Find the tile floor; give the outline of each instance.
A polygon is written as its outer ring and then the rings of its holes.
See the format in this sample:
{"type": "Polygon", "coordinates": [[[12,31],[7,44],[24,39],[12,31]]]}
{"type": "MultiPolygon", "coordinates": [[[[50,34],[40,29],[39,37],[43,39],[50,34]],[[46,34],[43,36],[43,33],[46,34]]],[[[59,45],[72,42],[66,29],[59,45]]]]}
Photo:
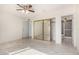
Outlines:
{"type": "Polygon", "coordinates": [[[76,49],[77,48],[72,47],[74,46],[68,45],[64,45],[66,44],[60,45],[58,45],[53,42],[40,40],[36,40],[26,39],[20,39],[22,40],[11,41],[13,42],[8,42],[4,44],[0,44],[0,55],[7,55],[12,52],[22,49],[29,47],[33,48],[34,49],[44,53],[48,55],[78,55],[79,54],[76,49]]]}

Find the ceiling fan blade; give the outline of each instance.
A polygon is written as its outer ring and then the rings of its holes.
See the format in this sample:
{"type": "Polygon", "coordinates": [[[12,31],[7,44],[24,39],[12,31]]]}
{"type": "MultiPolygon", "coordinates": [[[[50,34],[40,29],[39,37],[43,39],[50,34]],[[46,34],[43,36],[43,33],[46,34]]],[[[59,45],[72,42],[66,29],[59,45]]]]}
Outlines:
{"type": "Polygon", "coordinates": [[[28,11],[32,12],[36,12],[33,10],[28,10],[28,11]]]}
{"type": "Polygon", "coordinates": [[[18,6],[24,9],[25,7],[19,4],[17,4],[18,6]]]}
{"type": "Polygon", "coordinates": [[[24,10],[22,9],[16,9],[16,10],[20,11],[18,10],[24,10]]]}

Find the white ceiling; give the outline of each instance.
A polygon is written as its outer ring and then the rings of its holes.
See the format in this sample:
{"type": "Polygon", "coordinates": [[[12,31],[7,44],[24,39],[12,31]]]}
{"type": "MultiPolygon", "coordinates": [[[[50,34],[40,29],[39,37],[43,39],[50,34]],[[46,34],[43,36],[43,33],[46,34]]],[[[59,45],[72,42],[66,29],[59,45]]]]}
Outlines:
{"type": "Polygon", "coordinates": [[[27,14],[27,17],[30,19],[40,19],[47,18],[51,18],[51,14],[53,18],[53,14],[60,10],[70,7],[69,8],[74,5],[70,4],[71,5],[67,4],[32,4],[33,8],[35,11],[35,13],[31,13],[27,14]]]}
{"type": "Polygon", "coordinates": [[[1,9],[0,10],[4,11],[4,12],[8,12],[20,17],[24,18],[24,19],[42,19],[47,17],[48,18],[49,17],[50,18],[52,14],[56,13],[57,11],[59,11],[60,8],[60,10],[73,5],[72,5],[65,4],[63,5],[63,4],[32,4],[34,10],[35,10],[35,13],[30,12],[29,14],[26,15],[26,14],[23,13],[20,13],[20,12],[16,11],[16,9],[20,8],[16,4],[2,4],[2,5],[0,5],[0,7],[1,9]],[[56,12],[55,11],[56,11],[56,12]]]}
{"type": "MultiPolygon", "coordinates": [[[[51,13],[51,9],[53,12],[57,7],[61,6],[59,5],[55,4],[57,5],[53,4],[32,4],[33,8],[35,11],[35,13],[31,13],[27,14],[27,17],[30,18],[37,18],[40,14],[42,17],[44,13],[45,14],[51,13]]],[[[41,17],[40,16],[40,18],[41,18],[41,17]]]]}

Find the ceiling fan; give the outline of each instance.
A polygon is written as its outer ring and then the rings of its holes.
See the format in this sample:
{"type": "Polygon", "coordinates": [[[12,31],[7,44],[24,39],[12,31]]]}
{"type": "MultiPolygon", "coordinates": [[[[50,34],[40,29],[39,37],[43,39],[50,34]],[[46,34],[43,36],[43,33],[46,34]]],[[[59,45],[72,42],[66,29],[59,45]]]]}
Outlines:
{"type": "Polygon", "coordinates": [[[17,4],[17,5],[22,8],[18,9],[15,9],[18,11],[22,11],[26,13],[31,12],[36,12],[32,9],[32,5],[30,4],[17,4]]]}

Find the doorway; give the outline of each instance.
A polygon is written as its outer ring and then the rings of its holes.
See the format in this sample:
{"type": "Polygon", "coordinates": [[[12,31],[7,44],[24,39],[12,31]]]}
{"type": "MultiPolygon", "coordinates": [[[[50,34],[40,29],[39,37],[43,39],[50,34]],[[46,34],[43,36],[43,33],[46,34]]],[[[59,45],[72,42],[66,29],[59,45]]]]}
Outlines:
{"type": "Polygon", "coordinates": [[[69,16],[63,16],[61,17],[62,21],[61,20],[62,26],[62,43],[68,45],[66,44],[73,46],[72,33],[72,24],[73,16],[71,15],[67,15],[69,16]]]}

